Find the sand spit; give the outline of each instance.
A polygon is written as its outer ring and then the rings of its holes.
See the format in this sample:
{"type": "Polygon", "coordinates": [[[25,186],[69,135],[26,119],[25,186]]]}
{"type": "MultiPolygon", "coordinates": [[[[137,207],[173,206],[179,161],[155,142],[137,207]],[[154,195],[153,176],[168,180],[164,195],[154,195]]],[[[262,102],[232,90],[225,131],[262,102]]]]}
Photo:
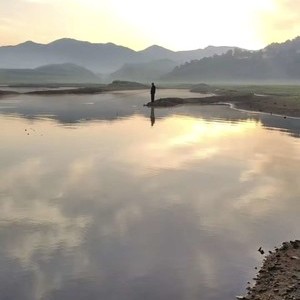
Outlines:
{"type": "MultiPolygon", "coordinates": [[[[294,240],[296,241],[284,242],[280,248],[275,248],[275,251],[269,251],[268,255],[264,258],[263,264],[257,275],[254,279],[256,282],[254,286],[247,287],[248,291],[246,295],[235,297],[238,299],[243,300],[283,300],[281,299],[290,300],[300,300],[300,240],[294,240]]],[[[260,248],[258,251],[262,254],[264,254],[264,250],[260,248]]]]}

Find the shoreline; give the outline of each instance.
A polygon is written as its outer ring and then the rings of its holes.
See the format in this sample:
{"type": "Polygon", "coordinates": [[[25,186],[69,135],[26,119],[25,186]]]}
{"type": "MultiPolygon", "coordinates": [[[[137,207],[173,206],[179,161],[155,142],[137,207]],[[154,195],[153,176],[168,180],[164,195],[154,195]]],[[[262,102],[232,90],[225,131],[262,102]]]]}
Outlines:
{"type": "MultiPolygon", "coordinates": [[[[216,94],[212,96],[188,98],[181,98],[171,97],[158,99],[153,102],[149,102],[144,106],[153,107],[171,107],[179,105],[193,104],[202,105],[212,105],[225,104],[230,106],[231,108],[251,113],[263,113],[278,116],[293,118],[300,118],[300,101],[292,101],[288,99],[269,95],[260,95],[252,93],[236,93],[232,94],[216,94]]],[[[112,85],[105,87],[94,87],[96,86],[64,89],[52,89],[22,92],[0,90],[0,99],[6,96],[21,95],[68,95],[89,95],[105,93],[116,91],[123,90],[120,86],[112,85]]],[[[124,90],[132,90],[133,88],[142,89],[146,87],[140,86],[131,86],[124,90]]]]}
{"type": "MultiPolygon", "coordinates": [[[[264,258],[262,266],[253,280],[255,280],[255,284],[246,288],[247,292],[246,295],[236,296],[237,300],[279,300],[283,299],[290,300],[300,300],[300,240],[294,240],[296,241],[284,242],[280,248],[275,248],[275,251],[269,251],[268,255],[264,258]]],[[[262,254],[264,254],[264,250],[260,248],[258,251],[262,254]]]]}

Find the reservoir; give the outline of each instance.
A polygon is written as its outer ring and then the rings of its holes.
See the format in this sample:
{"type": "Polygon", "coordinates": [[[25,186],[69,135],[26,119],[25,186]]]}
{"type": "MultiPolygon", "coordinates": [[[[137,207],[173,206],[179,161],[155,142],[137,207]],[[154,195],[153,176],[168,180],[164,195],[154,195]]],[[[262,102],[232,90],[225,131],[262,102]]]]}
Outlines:
{"type": "MultiPolygon", "coordinates": [[[[260,246],[267,252],[284,241],[300,239],[300,119],[235,110],[225,105],[200,106],[194,105],[151,109],[142,105],[150,101],[149,91],[137,90],[94,95],[8,96],[0,100],[0,298],[19,300],[95,300],[230,300],[243,293],[262,263],[263,257],[257,250],[260,246]]],[[[157,90],[157,97],[194,97],[187,90],[157,90]]]]}

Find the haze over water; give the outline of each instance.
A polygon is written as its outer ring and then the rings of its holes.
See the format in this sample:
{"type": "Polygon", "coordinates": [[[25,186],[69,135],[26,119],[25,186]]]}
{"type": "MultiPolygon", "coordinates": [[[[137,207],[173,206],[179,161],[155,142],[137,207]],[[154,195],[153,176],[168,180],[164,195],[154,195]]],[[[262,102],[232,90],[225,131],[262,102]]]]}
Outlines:
{"type": "MultiPolygon", "coordinates": [[[[149,99],[149,91],[132,91],[88,96],[16,96],[0,99],[0,244],[0,299],[107,299],[144,299],[169,299],[178,300],[215,299],[229,300],[245,291],[247,281],[251,281],[263,258],[256,250],[261,246],[268,251],[286,240],[299,238],[300,230],[300,179],[299,175],[300,159],[300,120],[237,111],[225,106],[184,106],[166,109],[151,109],[143,106],[149,99]]],[[[158,90],[158,97],[173,96],[191,96],[190,92],[175,90],[158,90]]]]}

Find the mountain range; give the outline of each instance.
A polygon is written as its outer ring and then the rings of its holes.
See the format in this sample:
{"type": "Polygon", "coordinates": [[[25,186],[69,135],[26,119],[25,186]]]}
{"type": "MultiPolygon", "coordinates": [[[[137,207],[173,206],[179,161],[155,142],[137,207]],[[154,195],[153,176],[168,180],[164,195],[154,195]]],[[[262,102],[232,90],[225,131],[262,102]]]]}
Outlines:
{"type": "Polygon", "coordinates": [[[206,48],[188,51],[172,51],[162,47],[154,45],[141,51],[137,51],[110,43],[105,44],[85,42],[72,39],[60,39],[48,44],[38,44],[30,41],[14,46],[0,46],[0,84],[13,83],[38,83],[43,82],[50,83],[83,83],[90,82],[94,83],[107,82],[114,80],[130,80],[142,82],[156,81],[167,82],[280,82],[298,82],[300,78],[300,37],[281,43],[274,43],[260,50],[254,51],[242,49],[235,47],[216,47],[210,46],[206,48]]]}
{"type": "Polygon", "coordinates": [[[76,64],[97,73],[105,74],[115,72],[125,64],[148,63],[155,60],[168,59],[174,61],[174,64],[177,65],[195,59],[200,59],[204,57],[227,52],[231,47],[216,47],[210,46],[204,49],[200,49],[188,51],[172,51],[156,45],[149,47],[141,51],[135,51],[131,49],[111,43],[93,43],[64,38],[52,42],[48,44],[40,44],[29,41],[13,46],[4,46],[0,47],[0,68],[36,68],[44,65],[69,63],[76,64]]]}
{"type": "Polygon", "coordinates": [[[256,51],[252,51],[236,48],[221,55],[218,55],[188,62],[176,67],[170,72],[162,77],[162,80],[174,82],[222,82],[227,83],[236,82],[259,83],[263,82],[282,83],[299,83],[300,77],[300,37],[296,37],[295,39],[287,41],[283,43],[273,43],[263,49],[256,51]]]}

